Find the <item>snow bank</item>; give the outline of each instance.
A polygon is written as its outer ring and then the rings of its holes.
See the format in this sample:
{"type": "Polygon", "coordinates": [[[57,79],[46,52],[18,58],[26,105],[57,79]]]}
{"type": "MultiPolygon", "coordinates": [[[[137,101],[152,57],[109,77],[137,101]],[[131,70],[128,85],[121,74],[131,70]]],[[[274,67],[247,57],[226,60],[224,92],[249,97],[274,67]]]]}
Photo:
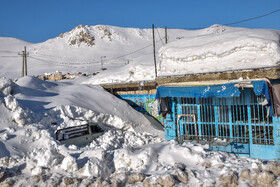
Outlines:
{"type": "Polygon", "coordinates": [[[12,82],[11,80],[6,78],[2,78],[1,80],[0,78],[0,94],[2,94],[4,96],[11,94],[12,88],[12,82]]]}
{"type": "Polygon", "coordinates": [[[24,109],[21,104],[19,104],[15,97],[11,96],[13,95],[8,95],[8,96],[4,98],[5,103],[6,107],[12,111],[13,113],[13,119],[18,125],[22,126],[28,123],[30,123],[38,121],[40,118],[37,114],[32,111],[28,109],[24,109]]]}
{"type": "Polygon", "coordinates": [[[95,148],[100,148],[105,150],[112,149],[127,148],[140,147],[144,145],[151,144],[162,141],[162,139],[156,136],[146,133],[142,133],[133,131],[113,130],[109,130],[102,136],[93,141],[90,145],[90,147],[95,148]]]}
{"type": "Polygon", "coordinates": [[[67,82],[55,83],[42,81],[33,77],[25,77],[18,80],[15,85],[11,80],[1,79],[1,99],[6,102],[0,104],[0,117],[4,119],[0,124],[3,129],[0,130],[0,185],[26,185],[26,183],[44,185],[60,181],[61,176],[67,176],[62,182],[66,184],[70,184],[74,181],[68,178],[74,176],[78,178],[96,177],[103,180],[107,177],[110,177],[116,170],[113,164],[114,151],[118,149],[137,149],[141,146],[162,141],[158,136],[142,131],[136,131],[137,127],[147,125],[147,129],[154,129],[154,133],[158,135],[163,134],[163,131],[153,127],[146,118],[139,113],[130,108],[126,103],[116,98],[98,86],[91,86],[79,84],[78,82],[67,82]],[[106,131],[103,135],[84,147],[79,147],[72,145],[68,146],[62,145],[55,140],[55,129],[71,126],[79,125],[88,121],[98,122],[106,131]],[[32,105],[43,102],[40,110],[35,110],[32,105]],[[118,107],[123,109],[122,113],[116,110],[118,107]],[[54,106],[60,104],[65,104],[67,103],[72,105],[68,105],[54,106]],[[130,117],[134,117],[134,121],[129,121],[130,117]],[[99,111],[109,111],[104,114],[99,111]],[[18,118],[9,118],[16,115],[18,118]],[[18,123],[18,125],[14,124],[12,120],[18,123]],[[87,108],[79,107],[86,106],[87,102],[87,108]],[[79,104],[80,106],[76,106],[73,104],[79,104]],[[92,98],[91,102],[87,101],[92,98]],[[33,114],[38,117],[34,118],[33,114]],[[47,106],[51,103],[51,107],[47,106]],[[83,97],[85,101],[80,98],[83,97]]]}
{"type": "Polygon", "coordinates": [[[11,95],[15,90],[15,84],[9,79],[4,78],[0,79],[0,100],[2,97],[3,101],[3,102],[7,108],[13,112],[12,120],[14,120],[18,125],[22,126],[27,123],[32,121],[36,121],[38,117],[36,114],[31,111],[27,109],[24,110],[21,104],[19,104],[19,103],[13,95],[11,95]]]}
{"type": "Polygon", "coordinates": [[[210,27],[202,30],[195,31],[191,31],[181,39],[166,45],[159,50],[159,56],[161,60],[159,67],[159,76],[186,74],[205,73],[249,69],[273,67],[278,65],[280,62],[280,46],[279,42],[280,38],[280,31],[276,30],[260,29],[233,28],[220,25],[214,25],[210,27]]]}
{"type": "Polygon", "coordinates": [[[67,147],[59,144],[50,137],[47,131],[43,131],[42,136],[36,141],[37,147],[30,152],[25,157],[17,159],[10,159],[6,157],[0,159],[0,173],[7,176],[0,179],[0,184],[4,185],[12,180],[17,186],[26,184],[29,180],[29,184],[36,184],[40,186],[48,184],[56,185],[65,185],[69,182],[78,185],[92,184],[105,186],[105,184],[110,185],[118,185],[123,186],[130,185],[151,186],[155,185],[172,186],[177,185],[181,186],[190,185],[217,186],[221,185],[242,186],[266,186],[264,185],[276,186],[279,180],[278,173],[280,167],[276,163],[267,161],[263,162],[257,159],[241,158],[231,154],[226,153],[209,151],[206,146],[198,145],[187,143],[179,145],[175,142],[159,142],[162,140],[146,136],[144,139],[152,138],[150,144],[139,145],[133,144],[133,142],[124,137],[140,138],[141,134],[126,134],[125,130],[122,134],[114,130],[105,134],[91,144],[81,148],[70,146],[67,147]],[[126,139],[127,143],[119,143],[117,147],[113,141],[107,142],[108,138],[118,140],[121,134],[121,138],[126,139]],[[110,144],[110,146],[102,146],[105,144],[110,144]],[[68,181],[70,177],[74,181],[68,181]]]}
{"type": "Polygon", "coordinates": [[[106,71],[96,75],[94,77],[87,80],[82,83],[85,84],[92,84],[97,85],[102,84],[123,83],[134,82],[141,81],[146,80],[144,81],[154,80],[155,78],[154,69],[150,66],[145,65],[141,65],[133,63],[134,64],[128,64],[123,67],[117,68],[115,68],[115,71],[106,71]]]}
{"type": "Polygon", "coordinates": [[[100,86],[80,84],[84,79],[76,79],[75,81],[51,82],[43,81],[34,77],[28,77],[28,76],[19,79],[14,87],[14,93],[8,101],[10,108],[20,106],[24,106],[26,110],[37,114],[45,118],[44,120],[50,123],[56,122],[60,124],[60,128],[72,125],[77,125],[77,120],[72,122],[74,118],[86,121],[91,121],[98,122],[105,125],[110,128],[125,129],[125,130],[132,129],[136,129],[156,134],[162,137],[164,136],[161,125],[157,124],[153,124],[142,114],[132,109],[126,102],[119,99],[106,91],[100,86]]]}

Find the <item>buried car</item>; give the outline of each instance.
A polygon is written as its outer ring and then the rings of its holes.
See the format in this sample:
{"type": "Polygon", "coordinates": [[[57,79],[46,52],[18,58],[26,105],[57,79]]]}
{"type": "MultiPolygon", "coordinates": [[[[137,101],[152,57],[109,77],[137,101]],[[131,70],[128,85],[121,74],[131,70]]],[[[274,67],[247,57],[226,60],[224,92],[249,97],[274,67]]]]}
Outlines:
{"type": "Polygon", "coordinates": [[[85,145],[89,143],[94,139],[100,136],[104,133],[104,130],[96,123],[90,122],[90,123],[83,125],[69,127],[57,130],[56,130],[55,134],[56,136],[56,140],[60,141],[63,144],[81,146],[85,145]]]}

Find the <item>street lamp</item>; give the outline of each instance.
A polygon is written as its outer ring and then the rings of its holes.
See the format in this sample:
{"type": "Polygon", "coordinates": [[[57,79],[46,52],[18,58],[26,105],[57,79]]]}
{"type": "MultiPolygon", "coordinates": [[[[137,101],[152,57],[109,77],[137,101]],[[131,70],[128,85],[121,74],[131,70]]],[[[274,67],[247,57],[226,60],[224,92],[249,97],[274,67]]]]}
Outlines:
{"type": "Polygon", "coordinates": [[[103,58],[106,58],[106,56],[101,56],[101,69],[105,69],[103,67],[103,58]]]}

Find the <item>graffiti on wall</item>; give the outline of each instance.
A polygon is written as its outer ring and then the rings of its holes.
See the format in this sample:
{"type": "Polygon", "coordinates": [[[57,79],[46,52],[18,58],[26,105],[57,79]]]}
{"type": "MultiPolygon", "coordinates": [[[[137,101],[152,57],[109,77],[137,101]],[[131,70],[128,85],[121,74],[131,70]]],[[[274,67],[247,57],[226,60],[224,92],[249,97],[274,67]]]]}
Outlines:
{"type": "Polygon", "coordinates": [[[161,121],[163,121],[163,119],[162,115],[159,115],[158,108],[158,100],[153,99],[149,99],[149,101],[145,103],[145,107],[147,112],[158,120],[161,121]]]}
{"type": "MultiPolygon", "coordinates": [[[[146,112],[153,116],[156,119],[161,122],[163,122],[163,118],[162,116],[158,114],[158,101],[151,95],[121,95],[123,96],[119,96],[123,99],[131,101],[138,106],[134,107],[136,106],[132,106],[137,110],[141,112],[146,112]]],[[[131,103],[130,104],[131,106],[131,103]]]]}

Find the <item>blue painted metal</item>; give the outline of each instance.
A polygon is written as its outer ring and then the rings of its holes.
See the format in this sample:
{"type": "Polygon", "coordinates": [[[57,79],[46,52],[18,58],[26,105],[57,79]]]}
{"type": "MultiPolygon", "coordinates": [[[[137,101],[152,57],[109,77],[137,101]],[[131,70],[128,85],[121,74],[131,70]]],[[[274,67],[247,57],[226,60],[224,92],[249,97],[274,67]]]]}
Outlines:
{"type": "Polygon", "coordinates": [[[126,95],[117,95],[117,97],[122,98],[120,99],[124,100],[131,106],[138,111],[143,113],[147,113],[151,115],[158,120],[158,121],[163,122],[163,120],[162,116],[158,114],[158,105],[155,98],[155,94],[130,94],[126,95]]]}
{"type": "Polygon", "coordinates": [[[226,146],[216,146],[214,145],[210,147],[210,150],[218,151],[229,152],[227,153],[232,153],[236,154],[240,156],[251,156],[249,155],[250,151],[250,144],[245,144],[237,143],[233,141],[234,142],[232,142],[226,146]]]}
{"type": "MultiPolygon", "coordinates": [[[[261,104],[266,97],[262,94],[256,95],[253,89],[246,88],[240,91],[240,97],[205,98],[187,97],[169,97],[169,105],[171,109],[171,113],[167,115],[165,119],[159,118],[164,124],[165,128],[165,136],[166,140],[171,140],[176,139],[179,135],[183,136],[187,135],[189,140],[194,141],[205,141],[209,143],[211,150],[219,151],[223,151],[236,154],[242,156],[248,156],[253,158],[268,159],[275,159],[280,161],[280,119],[277,117],[267,117],[267,107],[261,104]],[[216,143],[221,141],[226,143],[216,143]]],[[[158,116],[155,115],[155,105],[151,106],[155,101],[155,94],[149,94],[136,95],[120,95],[119,97],[126,101],[137,110],[141,112],[147,112],[157,118],[158,116]]]]}
{"type": "Polygon", "coordinates": [[[140,95],[136,94],[131,94],[129,95],[118,95],[118,97],[128,102],[128,104],[129,104],[137,110],[141,112],[142,112],[146,111],[147,107],[145,104],[150,102],[150,99],[155,99],[155,94],[138,94],[140,95]]]}
{"type": "Polygon", "coordinates": [[[188,139],[190,141],[198,141],[203,140],[208,142],[211,150],[223,151],[253,158],[268,159],[275,159],[279,160],[280,156],[280,120],[276,117],[267,116],[267,106],[262,106],[265,96],[261,94],[256,96],[253,89],[246,88],[240,91],[240,97],[212,98],[197,98],[175,97],[170,97],[170,105],[172,109],[172,113],[164,122],[167,133],[166,134],[166,140],[176,139],[176,134],[188,139]]]}
{"type": "Polygon", "coordinates": [[[274,151],[276,151],[275,155],[276,153],[276,158],[279,162],[280,160],[280,121],[278,117],[273,117],[274,125],[273,123],[274,127],[275,130],[274,131],[275,142],[276,150],[274,151]]]}
{"type": "Polygon", "coordinates": [[[226,83],[228,84],[214,85],[209,86],[189,87],[170,87],[160,86],[157,88],[156,99],[160,98],[161,97],[194,97],[198,98],[217,97],[228,97],[239,96],[240,93],[238,88],[234,86],[236,84],[234,83],[226,83]]]}

